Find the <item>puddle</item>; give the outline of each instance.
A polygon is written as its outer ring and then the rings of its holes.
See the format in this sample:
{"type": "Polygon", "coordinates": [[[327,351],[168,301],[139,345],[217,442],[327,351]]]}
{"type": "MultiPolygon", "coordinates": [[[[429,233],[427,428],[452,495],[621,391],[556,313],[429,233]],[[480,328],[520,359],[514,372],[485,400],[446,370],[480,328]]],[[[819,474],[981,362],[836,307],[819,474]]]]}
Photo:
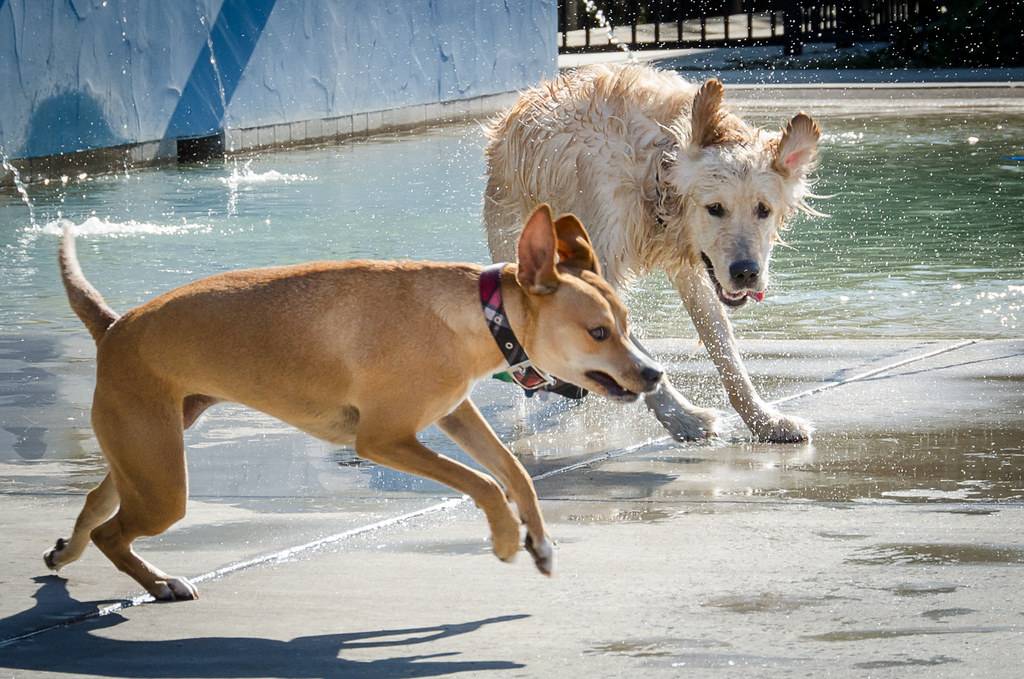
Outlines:
{"type": "Polygon", "coordinates": [[[989,516],[999,513],[1000,510],[996,509],[965,507],[960,508],[935,510],[937,513],[942,513],[976,516],[989,516]]]}
{"type": "MultiPolygon", "coordinates": [[[[905,432],[833,434],[820,434],[813,445],[793,448],[753,444],[689,446],[690,455],[673,455],[662,448],[603,463],[598,469],[546,480],[539,487],[546,498],[586,497],[599,494],[616,499],[655,499],[668,503],[690,504],[712,501],[716,504],[737,503],[749,506],[767,502],[829,502],[839,507],[876,504],[903,505],[932,505],[937,510],[956,511],[980,516],[1001,510],[993,504],[1024,502],[1024,457],[1004,450],[1006,441],[1024,439],[1024,430],[948,430],[926,434],[905,432]],[[986,456],[967,455],[985,449],[986,456]]],[[[823,530],[819,536],[836,540],[856,540],[866,537],[854,529],[849,532],[823,530]]],[[[677,443],[668,450],[680,450],[677,443]]]]}
{"type": "Polygon", "coordinates": [[[903,628],[836,631],[818,635],[806,635],[800,638],[808,641],[847,642],[896,638],[900,637],[961,634],[986,634],[996,632],[1011,631],[1016,628],[1005,626],[974,626],[972,627],[911,628],[903,628]]]}
{"type": "Polygon", "coordinates": [[[604,507],[598,505],[594,507],[585,506],[572,509],[568,507],[560,508],[565,511],[545,511],[546,516],[552,521],[562,520],[568,522],[586,524],[619,523],[650,523],[664,521],[680,514],[680,512],[649,506],[619,507],[604,507]]]}
{"type": "Polygon", "coordinates": [[[618,641],[597,645],[585,651],[586,654],[601,654],[622,655],[632,657],[653,657],[674,655],[671,651],[665,650],[662,646],[664,642],[656,641],[618,641]]]}
{"type": "Polygon", "coordinates": [[[736,613],[786,613],[810,606],[819,606],[838,599],[845,599],[846,597],[827,596],[823,597],[806,597],[790,596],[773,592],[766,592],[754,596],[732,595],[713,598],[703,603],[703,607],[711,607],[724,609],[736,613]]]}
{"type": "Polygon", "coordinates": [[[692,648],[706,648],[729,647],[729,643],[708,639],[663,637],[657,638],[613,641],[597,644],[584,651],[584,654],[619,655],[633,657],[661,657],[677,655],[677,650],[692,648]]]}
{"type": "Polygon", "coordinates": [[[962,662],[960,659],[946,656],[939,655],[924,659],[914,658],[887,660],[871,661],[856,663],[853,666],[860,669],[879,669],[920,666],[934,666],[962,662]]]}
{"type": "Polygon", "coordinates": [[[858,540],[868,538],[872,536],[866,534],[846,533],[824,532],[815,532],[814,534],[820,537],[828,539],[845,540],[858,540]]]}
{"type": "Polygon", "coordinates": [[[883,591],[888,591],[897,596],[906,597],[926,596],[933,595],[954,593],[959,587],[955,585],[941,584],[904,583],[891,588],[887,588],[883,591]]]}
{"type": "Polygon", "coordinates": [[[768,656],[745,654],[694,653],[679,655],[677,660],[671,663],[671,667],[676,668],[694,669],[733,668],[764,668],[782,666],[789,666],[804,660],[803,658],[768,656]]]}
{"type": "Polygon", "coordinates": [[[967,615],[977,612],[973,609],[965,608],[947,608],[945,609],[933,609],[922,612],[920,616],[936,621],[942,621],[946,618],[967,615]]]}
{"type": "Polygon", "coordinates": [[[780,497],[835,502],[889,501],[895,503],[965,503],[989,501],[1024,501],[1024,457],[1018,453],[1020,440],[1024,440],[1024,429],[1013,426],[1004,429],[952,429],[922,433],[900,433],[896,435],[880,433],[819,433],[814,442],[814,460],[789,464],[775,474],[780,497]]]}
{"type": "Polygon", "coordinates": [[[847,563],[861,565],[911,565],[915,564],[948,565],[1008,564],[1024,564],[1024,549],[1016,546],[998,546],[963,544],[886,544],[863,548],[857,551],[864,555],[846,559],[847,563]]]}

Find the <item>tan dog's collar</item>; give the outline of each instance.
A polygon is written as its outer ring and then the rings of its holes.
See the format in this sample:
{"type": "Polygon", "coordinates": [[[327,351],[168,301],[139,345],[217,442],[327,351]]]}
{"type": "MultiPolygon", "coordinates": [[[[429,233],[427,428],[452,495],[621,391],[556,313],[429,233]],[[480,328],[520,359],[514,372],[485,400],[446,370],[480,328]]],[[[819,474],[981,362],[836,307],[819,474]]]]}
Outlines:
{"type": "Polygon", "coordinates": [[[532,364],[510,325],[503,303],[501,291],[501,272],[507,264],[497,263],[487,267],[482,271],[479,284],[480,300],[489,329],[509,367],[508,371],[497,376],[500,380],[505,376],[524,390],[529,397],[539,391],[552,392],[564,397],[576,400],[581,399],[587,395],[587,390],[549,375],[532,364]]]}

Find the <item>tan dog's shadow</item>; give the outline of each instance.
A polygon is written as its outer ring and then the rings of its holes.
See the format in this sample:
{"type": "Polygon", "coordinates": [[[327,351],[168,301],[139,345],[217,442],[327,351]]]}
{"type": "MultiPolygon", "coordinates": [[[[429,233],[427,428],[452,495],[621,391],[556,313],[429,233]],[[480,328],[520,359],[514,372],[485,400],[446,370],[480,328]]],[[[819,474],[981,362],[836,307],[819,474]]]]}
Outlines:
{"type": "MultiPolygon", "coordinates": [[[[454,624],[297,637],[288,641],[256,637],[201,637],[155,641],[126,641],[93,633],[129,621],[117,613],[73,623],[30,640],[15,643],[0,652],[0,669],[58,672],[111,677],[215,677],[238,678],[271,676],[296,678],[345,676],[364,677],[426,677],[468,672],[524,668],[523,664],[510,661],[462,661],[451,659],[457,652],[441,652],[419,655],[398,655],[377,660],[355,661],[340,657],[347,649],[396,648],[434,642],[477,631],[483,626],[528,618],[526,614],[512,614],[454,624]]],[[[33,596],[37,605],[0,621],[4,639],[61,622],[62,619],[81,620],[82,616],[112,602],[80,602],[69,596],[65,579],[55,576],[33,578],[41,585],[33,596]]]]}

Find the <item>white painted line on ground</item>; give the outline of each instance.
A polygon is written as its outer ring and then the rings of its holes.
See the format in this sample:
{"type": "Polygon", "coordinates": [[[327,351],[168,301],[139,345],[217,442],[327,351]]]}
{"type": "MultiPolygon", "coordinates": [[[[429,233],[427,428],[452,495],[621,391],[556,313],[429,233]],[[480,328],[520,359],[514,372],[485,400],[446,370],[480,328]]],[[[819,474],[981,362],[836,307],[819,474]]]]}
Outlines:
{"type": "Polygon", "coordinates": [[[870,370],[842,380],[831,382],[773,401],[772,405],[776,405],[823,392],[841,386],[868,379],[906,365],[960,349],[978,343],[979,339],[968,339],[955,344],[885,365],[879,368],[870,370]]]}
{"type": "MultiPolygon", "coordinates": [[[[420,509],[325,537],[286,549],[234,563],[202,574],[190,579],[194,583],[209,581],[262,564],[280,562],[300,554],[347,540],[353,537],[393,527],[423,516],[455,508],[469,501],[468,495],[444,500],[420,509]]],[[[829,383],[772,401],[772,406],[812,395],[873,377],[906,365],[960,349],[980,341],[972,338],[953,345],[898,361],[839,381],[829,383]]],[[[40,635],[46,632],[70,626],[115,613],[154,600],[149,594],[142,594],[51,625],[0,640],[0,648],[40,635]]],[[[621,457],[646,447],[672,440],[670,436],[663,436],[602,454],[568,465],[533,476],[534,482],[621,457]]]]}

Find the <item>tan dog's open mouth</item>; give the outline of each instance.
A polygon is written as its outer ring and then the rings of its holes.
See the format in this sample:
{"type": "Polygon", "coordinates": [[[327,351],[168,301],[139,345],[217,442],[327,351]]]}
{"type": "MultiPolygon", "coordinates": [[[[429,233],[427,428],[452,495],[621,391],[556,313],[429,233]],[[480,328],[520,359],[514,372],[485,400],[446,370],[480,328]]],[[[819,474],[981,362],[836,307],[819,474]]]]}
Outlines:
{"type": "Polygon", "coordinates": [[[705,253],[701,252],[701,256],[706,268],[709,277],[713,283],[720,301],[727,306],[735,308],[739,307],[745,304],[749,298],[753,298],[759,302],[764,300],[765,293],[762,291],[745,290],[734,293],[726,291],[717,278],[713,264],[710,259],[705,253]]]}
{"type": "Polygon", "coordinates": [[[634,401],[639,397],[639,393],[628,390],[623,387],[612,377],[606,373],[599,371],[589,371],[585,373],[588,378],[599,384],[603,389],[608,397],[618,400],[629,401],[634,401]]]}

